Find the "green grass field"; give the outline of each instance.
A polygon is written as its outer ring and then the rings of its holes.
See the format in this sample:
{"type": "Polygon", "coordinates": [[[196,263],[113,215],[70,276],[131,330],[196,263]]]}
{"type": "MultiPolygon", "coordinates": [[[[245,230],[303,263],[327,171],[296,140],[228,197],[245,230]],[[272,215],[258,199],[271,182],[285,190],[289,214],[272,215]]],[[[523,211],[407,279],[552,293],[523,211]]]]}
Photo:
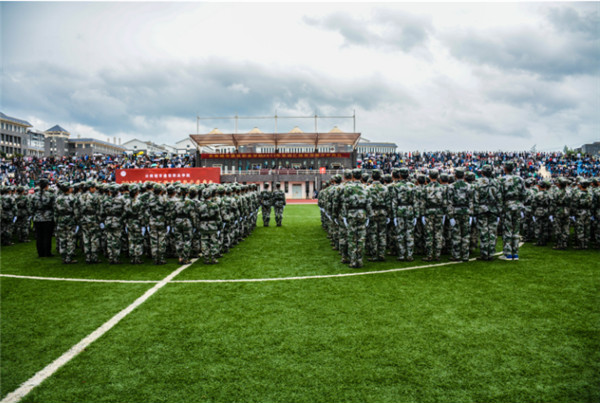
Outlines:
{"type": "MultiPolygon", "coordinates": [[[[193,264],[24,398],[22,402],[513,402],[599,402],[600,396],[600,255],[598,251],[554,251],[549,247],[523,246],[519,262],[472,262],[356,276],[273,281],[206,282],[180,282],[176,281],[231,279],[260,279],[345,274],[427,265],[419,261],[400,264],[391,258],[381,263],[365,262],[365,268],[355,271],[340,263],[320,226],[318,208],[313,205],[291,205],[286,208],[283,227],[257,227],[254,233],[215,265],[193,264]]],[[[155,283],[101,283],[54,281],[0,277],[1,307],[1,397],[8,394],[148,290],[155,283]]],[[[60,258],[37,259],[34,242],[1,249],[1,274],[65,278],[160,281],[180,266],[172,258],[166,266],[61,265],[60,258]]]]}

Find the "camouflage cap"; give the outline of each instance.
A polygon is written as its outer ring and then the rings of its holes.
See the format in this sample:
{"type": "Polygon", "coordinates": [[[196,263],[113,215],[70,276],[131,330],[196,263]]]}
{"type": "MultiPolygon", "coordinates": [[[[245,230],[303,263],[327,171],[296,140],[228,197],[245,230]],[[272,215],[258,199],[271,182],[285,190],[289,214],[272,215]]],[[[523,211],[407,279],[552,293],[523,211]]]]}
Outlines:
{"type": "Polygon", "coordinates": [[[484,174],[492,174],[493,172],[493,167],[491,165],[487,164],[485,164],[481,169],[484,174]]]}
{"type": "Polygon", "coordinates": [[[353,170],[347,169],[343,171],[343,178],[346,179],[352,179],[353,176],[352,171],[353,170]]]}
{"type": "Polygon", "coordinates": [[[449,180],[449,175],[447,173],[443,172],[440,174],[440,178],[442,182],[448,182],[449,180]]]}
{"type": "Polygon", "coordinates": [[[386,183],[392,183],[393,181],[392,175],[390,174],[387,174],[383,175],[383,182],[386,183]]]}
{"type": "Polygon", "coordinates": [[[202,196],[205,198],[209,198],[213,196],[213,190],[211,188],[207,188],[202,191],[202,196]]]}
{"type": "Polygon", "coordinates": [[[217,187],[217,193],[221,194],[225,194],[226,188],[225,190],[225,186],[220,185],[218,186],[217,187]]]}
{"type": "Polygon", "coordinates": [[[457,179],[461,179],[465,177],[465,168],[463,167],[458,167],[454,169],[454,174],[457,179]]]}
{"type": "Polygon", "coordinates": [[[409,176],[410,172],[408,168],[409,167],[402,167],[399,169],[399,173],[403,178],[407,178],[409,176]]]}
{"type": "Polygon", "coordinates": [[[341,183],[342,179],[342,176],[339,174],[337,174],[332,177],[332,181],[338,184],[341,183]]]}
{"type": "Polygon", "coordinates": [[[381,179],[382,175],[382,171],[378,169],[374,169],[372,172],[372,176],[373,180],[378,181],[381,179]]]}
{"type": "Polygon", "coordinates": [[[365,172],[364,171],[361,175],[361,180],[365,182],[369,181],[370,180],[370,176],[369,173],[365,172]]]}
{"type": "Polygon", "coordinates": [[[355,179],[361,179],[362,175],[362,170],[358,168],[356,168],[352,170],[352,177],[355,179]]]}
{"type": "Polygon", "coordinates": [[[513,161],[505,161],[504,164],[505,169],[512,171],[515,167],[515,165],[513,161]]]}
{"type": "Polygon", "coordinates": [[[465,179],[469,182],[471,182],[475,181],[476,177],[475,173],[471,171],[469,171],[465,173],[465,179]]]}
{"type": "Polygon", "coordinates": [[[125,183],[124,183],[120,185],[119,190],[122,191],[129,191],[129,189],[130,185],[125,183]]]}
{"type": "Polygon", "coordinates": [[[429,177],[432,179],[437,179],[439,175],[439,171],[436,169],[433,169],[429,170],[429,177]]]}

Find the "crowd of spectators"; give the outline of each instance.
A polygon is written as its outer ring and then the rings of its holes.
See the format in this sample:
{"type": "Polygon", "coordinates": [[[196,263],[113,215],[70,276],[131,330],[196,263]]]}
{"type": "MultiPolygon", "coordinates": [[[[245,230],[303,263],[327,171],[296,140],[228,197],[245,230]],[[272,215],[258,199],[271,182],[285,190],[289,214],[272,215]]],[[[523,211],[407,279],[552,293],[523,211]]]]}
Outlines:
{"type": "Polygon", "coordinates": [[[125,154],[116,156],[88,156],[76,157],[72,156],[59,158],[51,157],[44,158],[30,157],[20,157],[9,159],[0,159],[0,185],[32,185],[41,177],[48,178],[52,184],[61,181],[75,183],[90,180],[101,182],[115,182],[115,169],[158,168],[182,168],[195,166],[195,156],[178,156],[169,158],[144,155],[130,155],[125,154]]]}
{"type": "MultiPolygon", "coordinates": [[[[539,177],[543,168],[553,177],[563,176],[600,177],[600,157],[573,153],[565,154],[561,152],[422,152],[416,151],[390,154],[366,153],[357,155],[357,167],[365,169],[380,169],[389,174],[393,168],[406,166],[413,170],[437,169],[451,172],[455,167],[460,166],[477,173],[483,165],[488,164],[499,168],[506,160],[515,161],[516,173],[524,177],[539,177]]],[[[4,158],[0,160],[0,185],[32,185],[41,177],[47,178],[53,183],[64,180],[73,183],[89,180],[101,182],[115,182],[115,169],[156,168],[179,168],[195,166],[195,156],[160,157],[144,155],[130,155],[124,154],[116,156],[51,157],[43,158],[32,157],[4,158]]]]}
{"type": "Polygon", "coordinates": [[[561,152],[417,152],[410,152],[387,154],[370,153],[358,154],[357,159],[357,167],[367,169],[380,169],[389,174],[393,168],[406,166],[413,170],[439,169],[440,170],[451,171],[456,167],[460,166],[477,173],[483,165],[488,164],[499,168],[505,161],[510,160],[514,162],[516,167],[516,174],[526,177],[539,177],[542,166],[552,177],[565,176],[572,176],[593,177],[600,176],[600,157],[573,153],[565,154],[561,152]]]}

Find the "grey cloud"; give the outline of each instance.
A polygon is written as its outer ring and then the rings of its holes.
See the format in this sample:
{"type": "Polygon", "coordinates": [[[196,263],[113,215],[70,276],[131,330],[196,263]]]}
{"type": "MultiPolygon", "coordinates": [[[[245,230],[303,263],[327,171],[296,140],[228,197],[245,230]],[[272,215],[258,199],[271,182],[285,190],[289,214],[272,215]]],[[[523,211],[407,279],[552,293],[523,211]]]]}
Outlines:
{"type": "Polygon", "coordinates": [[[3,108],[30,111],[49,121],[73,121],[88,125],[105,134],[142,130],[136,125],[134,117],[139,116],[156,119],[162,117],[178,117],[193,120],[198,113],[205,116],[234,115],[260,115],[273,112],[277,106],[293,109],[301,105],[312,105],[314,109],[325,108],[346,113],[354,108],[361,108],[367,111],[372,110],[383,104],[413,102],[400,88],[393,88],[382,78],[376,75],[353,81],[335,79],[310,70],[298,70],[278,71],[250,63],[234,63],[221,60],[208,60],[202,63],[186,64],[165,63],[161,65],[130,67],[117,70],[105,70],[93,75],[78,74],[67,69],[45,65],[8,65],[2,73],[3,91],[3,108]]]}
{"type": "Polygon", "coordinates": [[[498,29],[483,31],[455,31],[447,33],[443,39],[453,55],[459,59],[479,64],[488,65],[504,70],[523,71],[542,76],[543,78],[553,80],[561,79],[566,76],[576,75],[597,74],[600,70],[600,38],[597,27],[598,22],[597,14],[583,17],[574,11],[560,9],[550,12],[550,18],[554,23],[555,29],[543,30],[524,27],[516,30],[506,30],[498,29]],[[583,21],[582,27],[576,26],[583,21]],[[593,24],[595,20],[596,26],[594,30],[593,24]]]}
{"type": "Polygon", "coordinates": [[[600,20],[597,3],[583,4],[579,3],[577,9],[570,7],[553,7],[548,10],[547,18],[558,30],[575,33],[582,33],[596,39],[600,32],[600,20]]]}
{"type": "Polygon", "coordinates": [[[399,49],[407,52],[425,43],[433,29],[431,21],[428,17],[414,15],[396,10],[378,9],[370,19],[364,20],[355,18],[345,13],[335,13],[322,18],[305,17],[304,22],[309,25],[337,32],[344,38],[346,45],[371,46],[385,48],[399,49]],[[383,33],[379,33],[372,27],[383,29],[383,33]]]}

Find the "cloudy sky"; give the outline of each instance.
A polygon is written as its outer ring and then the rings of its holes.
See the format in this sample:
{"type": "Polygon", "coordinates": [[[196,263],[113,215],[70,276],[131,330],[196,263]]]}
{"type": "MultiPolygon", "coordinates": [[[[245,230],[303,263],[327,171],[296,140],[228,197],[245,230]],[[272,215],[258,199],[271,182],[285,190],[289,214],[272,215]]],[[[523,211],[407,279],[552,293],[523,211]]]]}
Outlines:
{"type": "MultiPolygon", "coordinates": [[[[372,141],[395,141],[401,150],[531,150],[555,150],[600,140],[600,3],[502,3],[486,4],[334,3],[330,4],[256,3],[18,3],[1,2],[1,112],[27,120],[42,131],[58,123],[74,135],[147,140],[171,144],[196,131],[196,116],[243,116],[352,115],[356,110],[356,130],[372,141]]],[[[200,134],[217,127],[225,132],[234,130],[233,120],[201,120],[200,134]]],[[[297,125],[305,131],[314,131],[314,120],[279,120],[278,131],[288,131],[297,125]]],[[[240,133],[257,126],[264,131],[274,131],[274,120],[244,120],[239,123],[240,133]]],[[[328,131],[335,125],[346,131],[352,131],[352,119],[322,119],[318,131],[328,131]]]]}

